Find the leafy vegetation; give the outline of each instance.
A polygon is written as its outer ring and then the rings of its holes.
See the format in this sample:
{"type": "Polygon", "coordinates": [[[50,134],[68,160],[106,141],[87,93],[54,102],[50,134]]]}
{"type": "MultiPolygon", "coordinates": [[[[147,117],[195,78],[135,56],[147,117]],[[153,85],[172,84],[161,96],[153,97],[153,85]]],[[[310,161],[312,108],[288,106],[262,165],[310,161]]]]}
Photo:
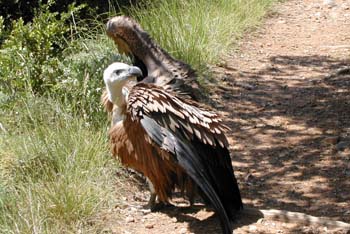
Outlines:
{"type": "MultiPolygon", "coordinates": [[[[101,91],[103,87],[102,74],[104,68],[113,61],[127,61],[115,53],[115,45],[105,36],[103,23],[92,19],[88,21],[80,15],[87,5],[70,5],[66,10],[55,12],[55,1],[49,0],[45,5],[40,1],[32,19],[26,20],[19,18],[11,21],[11,27],[5,27],[5,19],[0,16],[0,191],[0,233],[95,233],[101,230],[97,222],[92,222],[101,210],[111,206],[115,192],[113,185],[113,174],[118,165],[110,156],[107,145],[106,129],[108,124],[99,102],[101,91]]],[[[136,5],[123,11],[136,18],[158,43],[174,56],[189,63],[197,69],[202,69],[208,64],[218,62],[221,56],[246,28],[256,25],[266,10],[275,0],[229,1],[225,0],[205,1],[160,1],[142,0],[136,5]]]]}
{"type": "Polygon", "coordinates": [[[79,11],[85,6],[77,6],[71,5],[65,13],[50,12],[50,3],[41,6],[32,22],[25,24],[22,19],[13,22],[12,30],[1,45],[0,54],[0,76],[1,93],[12,99],[16,96],[20,96],[29,92],[36,95],[49,95],[61,100],[68,100],[66,103],[71,110],[82,114],[86,117],[94,115],[100,112],[100,103],[95,101],[99,99],[103,83],[101,77],[102,71],[111,61],[116,59],[112,42],[102,35],[103,25],[98,23],[87,28],[83,27],[84,20],[78,25],[76,20],[79,16],[79,11]]]}

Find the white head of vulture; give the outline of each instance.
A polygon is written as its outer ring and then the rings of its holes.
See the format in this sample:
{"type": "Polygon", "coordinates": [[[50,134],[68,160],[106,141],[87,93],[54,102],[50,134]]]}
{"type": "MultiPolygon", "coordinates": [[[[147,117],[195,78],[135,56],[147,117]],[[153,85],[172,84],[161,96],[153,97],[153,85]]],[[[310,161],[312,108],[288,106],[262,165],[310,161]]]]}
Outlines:
{"type": "Polygon", "coordinates": [[[142,71],[138,67],[118,62],[115,62],[108,66],[104,71],[103,78],[105,83],[109,101],[118,106],[120,106],[121,102],[125,102],[125,99],[128,94],[128,90],[124,88],[125,84],[130,80],[135,79],[140,76],[142,76],[142,71]]]}

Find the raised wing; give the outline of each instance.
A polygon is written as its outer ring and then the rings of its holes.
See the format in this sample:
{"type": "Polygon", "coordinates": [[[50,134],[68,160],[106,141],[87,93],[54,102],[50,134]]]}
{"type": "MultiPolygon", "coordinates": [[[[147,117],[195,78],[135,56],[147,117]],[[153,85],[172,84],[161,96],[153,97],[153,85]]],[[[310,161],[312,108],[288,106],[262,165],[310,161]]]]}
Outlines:
{"type": "Polygon", "coordinates": [[[223,148],[229,146],[224,132],[228,129],[222,122],[221,118],[214,112],[199,108],[197,103],[175,97],[174,95],[170,95],[161,88],[151,84],[138,83],[131,91],[128,102],[128,109],[134,118],[141,118],[145,115],[152,118],[160,125],[166,128],[170,129],[178,135],[184,137],[190,141],[195,138],[205,144],[208,144],[215,147],[218,143],[223,148]]]}
{"type": "Polygon", "coordinates": [[[130,17],[122,16],[117,16],[109,20],[107,24],[107,35],[112,38],[117,46],[120,53],[124,53],[133,59],[133,65],[138,66],[143,71],[143,77],[150,83],[154,83],[166,89],[177,92],[179,94],[186,94],[197,100],[203,98],[203,96],[199,89],[199,85],[197,81],[197,76],[194,70],[187,64],[172,57],[153,40],[146,31],[144,31],[138,23],[130,17]]]}

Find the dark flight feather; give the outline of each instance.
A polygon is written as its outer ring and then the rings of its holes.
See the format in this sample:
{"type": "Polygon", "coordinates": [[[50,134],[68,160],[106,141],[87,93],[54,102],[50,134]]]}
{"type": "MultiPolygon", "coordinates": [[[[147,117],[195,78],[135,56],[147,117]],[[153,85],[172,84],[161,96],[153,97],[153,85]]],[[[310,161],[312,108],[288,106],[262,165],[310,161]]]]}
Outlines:
{"type": "Polygon", "coordinates": [[[235,178],[227,145],[227,140],[222,130],[228,128],[223,126],[217,115],[213,112],[198,108],[181,99],[171,95],[163,90],[154,85],[138,83],[131,91],[129,95],[128,106],[128,113],[139,113],[139,115],[130,116],[133,121],[140,122],[146,133],[155,144],[163,150],[170,154],[177,163],[191,178],[197,185],[205,196],[204,199],[209,200],[219,216],[222,228],[224,233],[231,233],[231,227],[230,220],[234,220],[236,212],[243,208],[239,190],[237,182],[235,178]],[[138,99],[149,100],[145,104],[139,105],[138,99]],[[200,131],[197,135],[192,132],[195,130],[200,131]],[[211,131],[216,128],[221,131],[211,131]],[[138,94],[142,92],[142,96],[138,94]],[[186,123],[186,127],[182,126],[186,123]]]}

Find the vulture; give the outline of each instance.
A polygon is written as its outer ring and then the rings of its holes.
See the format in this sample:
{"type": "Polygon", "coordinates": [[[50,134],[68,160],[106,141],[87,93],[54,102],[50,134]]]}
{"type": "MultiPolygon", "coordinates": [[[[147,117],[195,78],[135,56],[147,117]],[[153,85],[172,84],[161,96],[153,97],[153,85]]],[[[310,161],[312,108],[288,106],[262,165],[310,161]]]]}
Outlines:
{"type": "Polygon", "coordinates": [[[139,82],[127,88],[127,84],[143,74],[141,68],[122,63],[114,62],[105,69],[103,76],[106,87],[106,93],[104,103],[107,109],[113,112],[113,124],[109,131],[109,135],[112,154],[120,159],[122,164],[143,174],[152,183],[154,192],[160,201],[167,203],[171,198],[172,192],[177,188],[190,192],[193,186],[197,186],[199,195],[213,207],[220,220],[221,227],[224,234],[232,233],[231,221],[233,221],[236,215],[243,207],[239,189],[234,173],[228,148],[228,142],[224,132],[228,129],[222,122],[218,114],[197,104],[197,102],[173,92],[153,83],[139,82]]]}
{"type": "Polygon", "coordinates": [[[193,99],[198,101],[204,98],[204,95],[200,92],[196,72],[187,64],[170,56],[167,52],[154,42],[147,32],[145,32],[137,22],[130,17],[122,16],[116,16],[108,21],[106,30],[109,37],[111,37],[117,46],[119,52],[128,55],[133,61],[133,65],[141,68],[143,75],[138,78],[138,81],[145,79],[145,82],[152,83],[162,87],[167,90],[174,91],[179,95],[188,96],[193,99]]]}

